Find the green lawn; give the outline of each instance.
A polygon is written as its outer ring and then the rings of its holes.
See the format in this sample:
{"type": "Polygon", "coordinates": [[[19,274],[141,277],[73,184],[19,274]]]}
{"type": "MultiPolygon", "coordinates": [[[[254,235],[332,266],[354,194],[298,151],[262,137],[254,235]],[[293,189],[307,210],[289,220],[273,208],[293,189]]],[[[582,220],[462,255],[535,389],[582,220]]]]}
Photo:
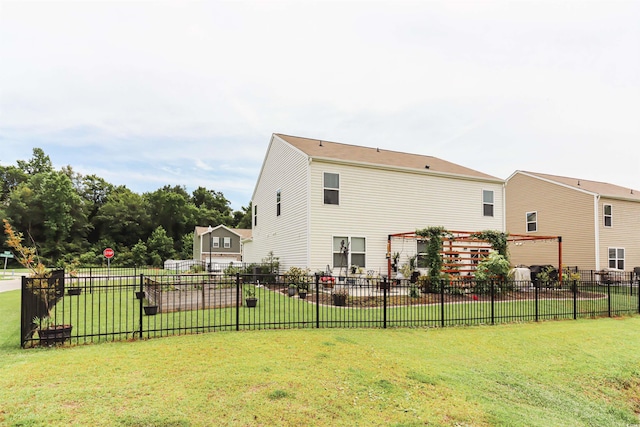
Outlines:
{"type": "Polygon", "coordinates": [[[274,331],[221,332],[128,342],[118,342],[47,349],[19,350],[19,291],[0,293],[0,354],[0,425],[17,426],[63,425],[180,426],[221,425],[244,426],[290,425],[295,426],[364,425],[419,426],[624,426],[640,424],[640,317],[447,328],[341,329],[298,329],[274,331]]]}

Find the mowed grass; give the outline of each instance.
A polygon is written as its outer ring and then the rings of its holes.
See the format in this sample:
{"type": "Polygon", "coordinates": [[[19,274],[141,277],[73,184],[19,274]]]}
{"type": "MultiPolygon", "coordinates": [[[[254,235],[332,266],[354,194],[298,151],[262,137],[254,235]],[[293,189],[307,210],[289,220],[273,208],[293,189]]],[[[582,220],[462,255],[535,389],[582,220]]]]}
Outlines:
{"type": "Polygon", "coordinates": [[[228,425],[247,426],[291,425],[296,426],[384,425],[399,426],[626,426],[640,423],[640,317],[429,329],[338,329],[223,332],[50,349],[19,350],[19,291],[0,293],[0,425],[17,426],[61,425],[172,426],[228,425]]]}

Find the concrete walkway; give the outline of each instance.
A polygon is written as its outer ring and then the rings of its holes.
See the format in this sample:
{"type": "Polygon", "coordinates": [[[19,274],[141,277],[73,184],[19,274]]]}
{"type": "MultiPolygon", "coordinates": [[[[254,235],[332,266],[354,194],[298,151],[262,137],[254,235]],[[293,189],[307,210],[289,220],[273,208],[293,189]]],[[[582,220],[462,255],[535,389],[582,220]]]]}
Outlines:
{"type": "Polygon", "coordinates": [[[3,292],[17,290],[21,289],[21,277],[23,276],[16,275],[15,278],[12,278],[8,280],[0,280],[0,292],[3,292]]]}

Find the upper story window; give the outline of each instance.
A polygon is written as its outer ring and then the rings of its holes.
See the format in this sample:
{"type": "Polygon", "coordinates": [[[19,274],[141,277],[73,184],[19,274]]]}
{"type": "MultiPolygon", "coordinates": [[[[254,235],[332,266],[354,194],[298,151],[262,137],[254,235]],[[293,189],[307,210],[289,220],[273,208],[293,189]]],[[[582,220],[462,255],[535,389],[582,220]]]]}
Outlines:
{"type": "Polygon", "coordinates": [[[537,230],[537,212],[527,212],[526,215],[526,231],[529,232],[536,232],[537,230]]]}
{"type": "Polygon", "coordinates": [[[219,238],[220,237],[211,237],[212,244],[212,248],[218,248],[220,247],[219,238]]]}
{"type": "Polygon", "coordinates": [[[224,237],[224,248],[231,248],[231,238],[229,237],[224,237]]]}
{"type": "Polygon", "coordinates": [[[279,188],[276,193],[276,215],[279,216],[281,215],[281,191],[279,188]]]}
{"type": "Polygon", "coordinates": [[[625,248],[608,248],[608,264],[610,269],[624,270],[625,266],[625,248]]]}
{"type": "Polygon", "coordinates": [[[324,204],[339,205],[339,174],[333,173],[329,173],[325,172],[323,181],[324,195],[324,204]]]}
{"type": "Polygon", "coordinates": [[[604,219],[604,226],[607,227],[612,227],[612,205],[606,203],[603,207],[604,219]]]}
{"type": "Polygon", "coordinates": [[[257,205],[254,205],[254,226],[257,226],[258,218],[258,212],[257,205]]]}
{"type": "Polygon", "coordinates": [[[494,192],[490,190],[483,190],[483,216],[492,217],[494,216],[494,192]]]}

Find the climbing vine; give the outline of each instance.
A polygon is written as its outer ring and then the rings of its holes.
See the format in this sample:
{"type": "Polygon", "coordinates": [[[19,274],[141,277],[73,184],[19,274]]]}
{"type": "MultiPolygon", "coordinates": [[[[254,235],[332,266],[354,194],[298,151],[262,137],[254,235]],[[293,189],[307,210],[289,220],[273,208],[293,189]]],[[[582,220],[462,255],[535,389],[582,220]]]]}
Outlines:
{"type": "Polygon", "coordinates": [[[441,277],[441,272],[443,264],[442,252],[442,242],[444,237],[453,238],[453,235],[447,231],[444,227],[438,226],[440,227],[430,227],[418,230],[416,230],[416,235],[427,239],[426,256],[428,271],[428,276],[433,280],[439,280],[441,277]]]}
{"type": "Polygon", "coordinates": [[[494,250],[500,255],[502,255],[506,259],[508,259],[508,242],[507,240],[509,234],[495,230],[485,230],[483,231],[475,232],[470,235],[470,237],[489,242],[494,250]]]}

